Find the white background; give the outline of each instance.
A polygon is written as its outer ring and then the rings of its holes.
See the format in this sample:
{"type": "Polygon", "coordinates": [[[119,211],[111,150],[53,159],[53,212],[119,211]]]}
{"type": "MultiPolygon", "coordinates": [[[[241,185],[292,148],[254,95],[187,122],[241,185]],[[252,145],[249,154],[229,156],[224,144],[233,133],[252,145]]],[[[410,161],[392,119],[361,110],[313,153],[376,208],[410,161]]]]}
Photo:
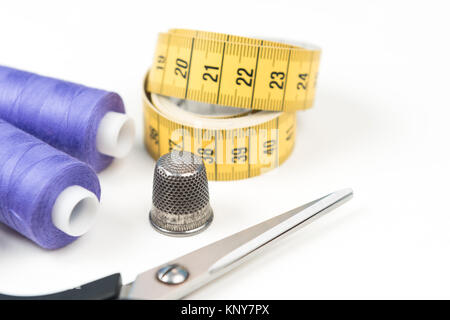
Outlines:
{"type": "Polygon", "coordinates": [[[0,292],[15,294],[42,294],[68,288],[120,271],[126,282],[132,281],[138,273],[337,189],[351,186],[355,193],[354,199],[329,215],[284,240],[270,250],[190,296],[195,299],[260,298],[450,298],[449,131],[450,107],[448,97],[449,78],[448,7],[445,1],[229,1],[27,1],[1,1],[0,8],[0,64],[14,67],[118,92],[123,97],[129,112],[136,120],[139,131],[134,150],[128,158],[116,162],[100,175],[103,191],[101,215],[97,224],[87,235],[65,248],[55,251],[46,251],[4,227],[0,226],[0,292]],[[177,27],[313,42],[323,48],[316,104],[313,109],[298,114],[299,123],[295,150],[286,163],[270,173],[244,181],[210,183],[211,204],[215,212],[215,222],[206,232],[191,238],[169,238],[156,233],[148,224],[154,163],[142,147],[141,81],[152,60],[157,33],[177,27]]]}

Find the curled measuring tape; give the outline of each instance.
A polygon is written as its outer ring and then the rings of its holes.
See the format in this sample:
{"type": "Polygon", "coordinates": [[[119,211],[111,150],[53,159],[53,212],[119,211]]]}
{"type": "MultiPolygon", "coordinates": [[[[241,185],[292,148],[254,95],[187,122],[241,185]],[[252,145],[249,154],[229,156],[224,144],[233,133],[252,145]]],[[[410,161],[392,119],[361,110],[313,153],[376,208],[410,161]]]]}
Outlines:
{"type": "Polygon", "coordinates": [[[255,176],[279,165],[288,157],[293,148],[296,129],[296,119],[294,111],[311,107],[314,98],[320,50],[311,46],[294,46],[275,42],[207,32],[175,29],[159,35],[154,62],[144,82],[145,143],[149,153],[156,159],[173,149],[190,151],[202,157],[210,180],[233,180],[255,176]]]}

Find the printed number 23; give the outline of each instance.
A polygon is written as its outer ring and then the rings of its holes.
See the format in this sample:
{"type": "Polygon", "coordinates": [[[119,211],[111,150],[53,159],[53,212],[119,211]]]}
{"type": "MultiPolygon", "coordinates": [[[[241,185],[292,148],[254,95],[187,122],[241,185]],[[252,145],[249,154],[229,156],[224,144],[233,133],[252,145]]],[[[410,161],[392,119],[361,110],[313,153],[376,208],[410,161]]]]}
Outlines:
{"type": "Polygon", "coordinates": [[[179,58],[176,60],[176,64],[177,66],[175,70],[175,74],[178,75],[182,76],[185,80],[187,75],[187,71],[188,63],[184,60],[179,58]]]}
{"type": "Polygon", "coordinates": [[[285,72],[275,72],[275,71],[271,73],[271,79],[275,79],[269,83],[270,88],[272,88],[276,87],[283,90],[284,86],[285,72]]]}

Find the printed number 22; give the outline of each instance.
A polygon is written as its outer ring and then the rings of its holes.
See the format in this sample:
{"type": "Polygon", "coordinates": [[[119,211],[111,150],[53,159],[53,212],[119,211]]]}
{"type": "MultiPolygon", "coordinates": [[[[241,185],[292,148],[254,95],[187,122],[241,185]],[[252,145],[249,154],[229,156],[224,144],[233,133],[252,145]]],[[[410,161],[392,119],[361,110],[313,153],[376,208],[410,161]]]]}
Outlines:
{"type": "Polygon", "coordinates": [[[241,76],[236,79],[236,84],[239,85],[244,84],[249,87],[253,86],[252,85],[252,79],[254,70],[252,69],[251,68],[250,72],[243,68],[239,68],[237,71],[238,76],[241,76]],[[248,77],[249,79],[244,78],[244,77],[248,77]]]}

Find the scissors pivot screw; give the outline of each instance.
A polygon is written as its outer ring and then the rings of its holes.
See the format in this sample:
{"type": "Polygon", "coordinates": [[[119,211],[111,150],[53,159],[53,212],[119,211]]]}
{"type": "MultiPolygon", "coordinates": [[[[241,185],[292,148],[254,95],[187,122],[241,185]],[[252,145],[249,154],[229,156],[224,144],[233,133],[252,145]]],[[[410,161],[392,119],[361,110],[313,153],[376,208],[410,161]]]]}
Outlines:
{"type": "Polygon", "coordinates": [[[158,280],[166,284],[173,285],[182,283],[188,279],[189,273],[186,269],[181,266],[177,264],[171,264],[163,267],[158,270],[156,275],[158,280]]]}

